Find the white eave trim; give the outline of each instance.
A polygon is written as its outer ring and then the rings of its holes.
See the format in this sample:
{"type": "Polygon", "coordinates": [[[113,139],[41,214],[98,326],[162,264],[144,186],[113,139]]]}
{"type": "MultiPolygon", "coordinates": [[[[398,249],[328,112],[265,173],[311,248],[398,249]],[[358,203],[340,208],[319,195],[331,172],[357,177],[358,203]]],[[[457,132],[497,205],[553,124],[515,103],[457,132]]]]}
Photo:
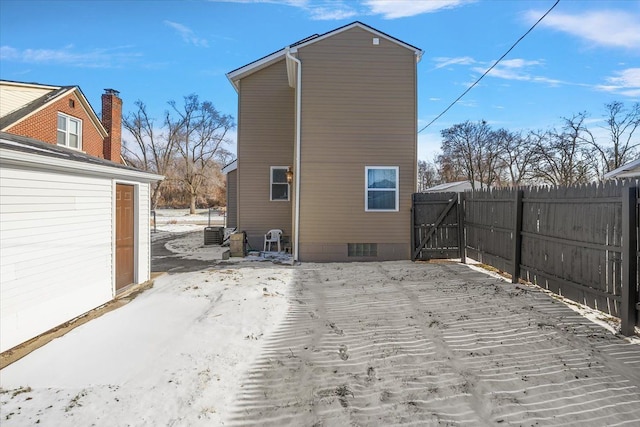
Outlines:
{"type": "Polygon", "coordinates": [[[236,159],[222,168],[221,171],[223,174],[227,174],[237,169],[237,159],[236,159]]]}
{"type": "Polygon", "coordinates": [[[640,158],[621,166],[620,167],[609,172],[604,175],[604,179],[629,178],[635,178],[640,176],[640,170],[637,169],[640,168],[640,158]]]}
{"type": "Polygon", "coordinates": [[[89,163],[40,155],[33,153],[29,153],[0,148],[0,157],[3,166],[13,165],[14,166],[31,167],[48,171],[54,171],[87,176],[98,176],[108,178],[128,179],[133,181],[142,182],[156,182],[164,179],[164,176],[141,171],[130,170],[113,166],[89,163]]]}
{"type": "Polygon", "coordinates": [[[246,65],[231,72],[226,74],[227,77],[234,87],[235,87],[236,91],[239,90],[239,80],[268,66],[284,58],[287,49],[282,49],[259,60],[246,65]]]}
{"type": "Polygon", "coordinates": [[[57,90],[61,88],[61,86],[43,85],[44,84],[32,83],[19,82],[8,80],[0,80],[0,84],[7,86],[12,86],[30,88],[40,89],[57,90]]]}

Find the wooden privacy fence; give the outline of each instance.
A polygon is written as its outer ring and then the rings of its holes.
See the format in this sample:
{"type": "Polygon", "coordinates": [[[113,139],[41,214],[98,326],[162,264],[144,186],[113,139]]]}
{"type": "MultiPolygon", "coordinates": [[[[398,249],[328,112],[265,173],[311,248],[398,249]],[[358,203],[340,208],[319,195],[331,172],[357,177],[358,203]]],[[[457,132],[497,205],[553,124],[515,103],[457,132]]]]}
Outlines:
{"type": "MultiPolygon", "coordinates": [[[[514,282],[523,279],[577,302],[621,318],[623,335],[633,335],[635,324],[640,326],[638,276],[638,203],[639,197],[637,181],[623,183],[611,181],[603,184],[572,187],[502,189],[468,192],[460,195],[460,210],[457,215],[464,231],[460,233],[461,259],[467,256],[511,274],[514,282]]],[[[428,259],[429,251],[436,254],[438,248],[431,246],[426,253],[416,241],[413,246],[415,259],[428,259]]],[[[423,203],[421,197],[414,196],[414,211],[423,203]]],[[[414,225],[414,237],[418,228],[414,225]]],[[[435,198],[444,196],[431,195],[435,198]]]]}
{"type": "Polygon", "coordinates": [[[414,193],[412,200],[412,256],[413,260],[419,259],[424,260],[436,258],[456,258],[461,256],[461,238],[462,228],[458,225],[460,220],[459,193],[414,193]]]}

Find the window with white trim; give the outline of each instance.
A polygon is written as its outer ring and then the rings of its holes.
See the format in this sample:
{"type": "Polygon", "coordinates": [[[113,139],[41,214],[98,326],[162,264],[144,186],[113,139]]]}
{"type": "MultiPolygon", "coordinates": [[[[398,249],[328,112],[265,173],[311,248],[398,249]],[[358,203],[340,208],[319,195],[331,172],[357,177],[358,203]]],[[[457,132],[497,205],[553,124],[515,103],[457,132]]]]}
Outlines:
{"type": "Polygon", "coordinates": [[[289,184],[287,180],[287,176],[288,166],[272,166],[270,170],[270,201],[289,201],[289,184]]]}
{"type": "Polygon", "coordinates": [[[77,149],[81,149],[82,126],[82,122],[81,120],[62,113],[58,113],[57,122],[57,144],[77,149]]]}
{"type": "Polygon", "coordinates": [[[395,166],[365,166],[365,211],[387,212],[398,211],[399,201],[399,167],[395,166]]]}

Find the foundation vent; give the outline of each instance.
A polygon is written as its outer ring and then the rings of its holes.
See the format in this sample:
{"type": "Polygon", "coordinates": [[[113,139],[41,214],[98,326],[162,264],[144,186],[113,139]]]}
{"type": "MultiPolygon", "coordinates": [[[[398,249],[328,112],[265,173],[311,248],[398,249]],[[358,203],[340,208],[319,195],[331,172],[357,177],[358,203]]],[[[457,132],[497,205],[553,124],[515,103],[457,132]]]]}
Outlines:
{"type": "Polygon", "coordinates": [[[377,243],[348,243],[348,257],[377,257],[377,243]]]}

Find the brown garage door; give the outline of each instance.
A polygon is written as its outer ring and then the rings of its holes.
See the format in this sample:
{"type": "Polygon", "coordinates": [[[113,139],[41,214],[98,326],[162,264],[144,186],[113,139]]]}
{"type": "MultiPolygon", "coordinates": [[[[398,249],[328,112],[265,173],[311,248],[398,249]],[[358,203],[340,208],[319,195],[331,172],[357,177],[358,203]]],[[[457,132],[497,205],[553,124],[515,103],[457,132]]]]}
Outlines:
{"type": "Polygon", "coordinates": [[[116,292],[134,282],[134,187],[130,185],[116,184],[116,292]]]}

